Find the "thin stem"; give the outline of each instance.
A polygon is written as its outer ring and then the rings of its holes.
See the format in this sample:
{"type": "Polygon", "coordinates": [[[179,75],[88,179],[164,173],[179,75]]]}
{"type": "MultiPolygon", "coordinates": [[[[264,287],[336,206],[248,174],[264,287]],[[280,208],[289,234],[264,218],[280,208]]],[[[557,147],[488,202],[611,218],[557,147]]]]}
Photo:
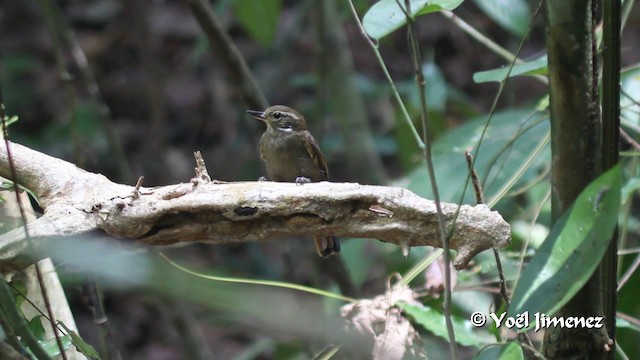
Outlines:
{"type": "Polygon", "coordinates": [[[261,92],[254,79],[245,60],[240,51],[235,45],[229,35],[224,30],[222,26],[212,10],[208,1],[202,0],[186,0],[187,3],[195,17],[205,33],[211,46],[222,59],[225,63],[226,68],[233,80],[241,89],[243,98],[248,107],[252,109],[266,109],[269,104],[265,95],[261,92]]]}
{"type": "Polygon", "coordinates": [[[425,145],[417,130],[414,125],[391,76],[382,57],[377,44],[367,35],[365,30],[354,6],[352,0],[349,0],[349,4],[351,9],[352,14],[363,36],[372,49],[381,67],[385,76],[389,83],[394,97],[402,113],[404,120],[411,130],[414,139],[419,148],[423,151],[425,147],[425,145]]]}
{"type": "Polygon", "coordinates": [[[114,126],[110,109],[102,95],[95,76],[89,64],[88,60],[64,14],[56,2],[48,1],[51,6],[52,15],[56,26],[63,40],[68,47],[77,67],[82,80],[97,109],[98,119],[100,123],[105,131],[107,140],[111,151],[110,155],[116,162],[119,174],[122,180],[132,180],[133,176],[122,145],[114,126]]]}
{"type": "Polygon", "coordinates": [[[189,269],[178,264],[161,252],[157,252],[159,256],[168,263],[178,269],[193,276],[210,280],[223,282],[234,283],[269,286],[274,287],[278,287],[290,289],[309,293],[347,302],[355,303],[357,300],[353,298],[329,292],[306,286],[277,281],[265,280],[234,278],[203,274],[189,269]]]}
{"type": "MultiPolygon", "coordinates": [[[[6,119],[4,103],[1,85],[0,88],[0,121],[2,125],[2,132],[5,144],[9,166],[11,174],[11,181],[18,185],[18,178],[17,173],[13,159],[11,155],[10,144],[8,137],[8,128],[6,123],[6,119]]],[[[66,355],[60,338],[56,330],[52,308],[48,296],[41,271],[37,263],[34,265],[39,286],[50,318],[50,322],[56,341],[58,347],[59,347],[62,358],[66,360],[66,355]]],[[[18,188],[16,185],[14,192],[20,213],[24,230],[24,235],[27,242],[27,246],[32,247],[33,245],[28,231],[26,214],[18,188]]],[[[38,359],[48,359],[49,357],[40,346],[37,342],[34,344],[28,344],[38,359]]],[[[15,306],[9,308],[9,304],[0,305],[6,316],[9,316],[14,309],[15,311],[15,306]]],[[[28,337],[33,335],[27,328],[21,336],[27,337],[26,341],[29,341],[28,337]]],[[[5,280],[0,280],[0,285],[6,285],[5,280]]]]}
{"type": "Polygon", "coordinates": [[[539,142],[537,147],[534,150],[527,158],[519,167],[514,174],[496,193],[488,202],[487,205],[491,207],[495,206],[525,173],[546,147],[550,139],[550,131],[548,131],[543,139],[539,142]]]}
{"type": "Polygon", "coordinates": [[[451,262],[449,248],[449,241],[440,199],[432,156],[431,145],[432,141],[429,129],[428,109],[426,95],[426,82],[422,68],[422,61],[421,52],[417,35],[415,29],[415,20],[411,15],[411,4],[409,0],[405,0],[405,8],[396,0],[399,6],[405,13],[407,24],[408,35],[413,63],[416,76],[416,83],[418,88],[420,101],[422,130],[423,130],[422,137],[425,145],[423,151],[428,171],[428,173],[437,213],[439,231],[442,244],[444,263],[444,295],[443,312],[448,335],[451,355],[453,359],[457,359],[457,348],[455,338],[455,334],[451,317],[451,273],[450,266],[451,262]]]}
{"type": "Polygon", "coordinates": [[[44,12],[45,22],[50,36],[59,77],[63,83],[65,98],[69,114],[69,124],[74,151],[75,162],[81,167],[85,167],[85,157],[81,147],[81,139],[78,127],[76,107],[76,97],[72,82],[73,78],[66,64],[63,51],[62,45],[56,31],[55,19],[53,7],[51,0],[40,0],[40,5],[44,12]]]}
{"type": "MultiPolygon", "coordinates": [[[[496,54],[508,61],[513,61],[515,57],[515,64],[521,64],[526,62],[496,43],[486,36],[478,31],[451,11],[444,10],[439,13],[451,21],[467,34],[496,54]]],[[[532,76],[542,83],[548,84],[548,79],[544,76],[540,75],[532,76]]]]}

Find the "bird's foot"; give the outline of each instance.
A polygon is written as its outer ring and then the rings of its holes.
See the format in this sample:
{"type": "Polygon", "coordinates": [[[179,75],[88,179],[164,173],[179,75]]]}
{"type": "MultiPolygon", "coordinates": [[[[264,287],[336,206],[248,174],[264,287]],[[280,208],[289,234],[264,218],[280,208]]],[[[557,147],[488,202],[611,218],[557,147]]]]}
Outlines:
{"type": "Polygon", "coordinates": [[[311,179],[306,177],[300,176],[301,177],[297,177],[295,181],[296,185],[302,185],[306,183],[310,183],[311,181],[311,179]]]}

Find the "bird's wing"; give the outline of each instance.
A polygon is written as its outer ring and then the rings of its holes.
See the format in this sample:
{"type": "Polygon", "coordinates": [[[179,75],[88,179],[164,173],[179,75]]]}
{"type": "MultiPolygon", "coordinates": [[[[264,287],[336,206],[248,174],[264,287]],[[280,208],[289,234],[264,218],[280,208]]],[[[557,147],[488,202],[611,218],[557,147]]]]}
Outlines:
{"type": "Polygon", "coordinates": [[[322,180],[328,180],[329,173],[328,172],[328,167],[325,159],[315,139],[308,131],[304,135],[306,139],[305,144],[306,150],[316,166],[320,171],[322,180]]]}

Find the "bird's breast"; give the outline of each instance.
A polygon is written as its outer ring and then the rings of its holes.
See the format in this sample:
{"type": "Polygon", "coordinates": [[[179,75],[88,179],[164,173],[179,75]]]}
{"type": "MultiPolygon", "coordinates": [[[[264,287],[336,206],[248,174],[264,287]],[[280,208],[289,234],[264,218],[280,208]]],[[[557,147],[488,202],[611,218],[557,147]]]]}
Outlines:
{"type": "Polygon", "coordinates": [[[305,177],[310,179],[315,182],[323,180],[322,179],[320,170],[309,153],[304,141],[303,137],[294,133],[282,133],[277,136],[274,136],[265,131],[260,142],[260,148],[261,156],[266,166],[267,173],[272,181],[293,182],[299,177],[305,177]]]}

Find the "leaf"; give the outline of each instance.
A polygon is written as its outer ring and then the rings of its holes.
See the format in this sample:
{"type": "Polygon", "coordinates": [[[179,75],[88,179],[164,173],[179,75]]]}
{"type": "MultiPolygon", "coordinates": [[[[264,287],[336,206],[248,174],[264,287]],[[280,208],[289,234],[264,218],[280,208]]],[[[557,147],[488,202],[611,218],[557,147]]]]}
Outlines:
{"type": "MultiPolygon", "coordinates": [[[[18,309],[20,309],[24,301],[27,294],[27,288],[25,283],[21,280],[13,278],[10,283],[12,292],[15,298],[15,304],[18,309]]],[[[4,189],[2,188],[8,183],[2,182],[0,186],[0,189],[4,189]]],[[[11,184],[11,191],[13,191],[13,182],[7,184],[11,184]]]]}
{"type": "Polygon", "coordinates": [[[92,360],[101,360],[99,353],[89,344],[84,341],[77,333],[70,329],[62,322],[58,322],[58,325],[62,326],[70,337],[72,342],[78,351],[84,355],[88,358],[92,360]]]}
{"type": "Polygon", "coordinates": [[[502,27],[515,35],[522,37],[525,36],[528,27],[530,23],[531,14],[530,9],[526,1],[522,0],[475,0],[474,3],[489,17],[502,27]]]}
{"type": "MultiPolygon", "coordinates": [[[[413,318],[416,322],[435,335],[448,341],[448,335],[445,322],[445,318],[443,314],[429,307],[420,307],[400,302],[395,304],[413,318]]],[[[474,346],[487,343],[476,334],[477,329],[473,326],[469,320],[463,319],[458,317],[452,316],[452,321],[455,334],[456,342],[465,346],[474,346]]]]}
{"type": "Polygon", "coordinates": [[[235,3],[238,20],[254,39],[264,46],[270,45],[274,41],[278,21],[281,10],[281,0],[262,0],[258,1],[252,0],[237,0],[235,3]]]}
{"type": "Polygon", "coordinates": [[[531,314],[538,313],[550,316],[570,300],[587,281],[599,263],[607,248],[612,234],[616,226],[620,201],[621,182],[620,178],[621,166],[617,165],[596,179],[583,190],[574,203],[553,226],[550,234],[526,267],[515,289],[508,317],[527,312],[531,314]]]}
{"type": "MultiPolygon", "coordinates": [[[[372,6],[365,15],[362,22],[365,30],[371,38],[378,40],[403,26],[406,22],[406,16],[404,12],[398,5],[396,0],[381,0],[372,6]]],[[[453,10],[461,4],[464,0],[411,0],[411,16],[421,15],[442,10],[453,10]]],[[[404,5],[404,0],[399,0],[404,5]]]]}
{"type": "MultiPolygon", "coordinates": [[[[537,113],[531,109],[515,109],[495,113],[476,160],[475,167],[484,187],[487,200],[510,179],[521,165],[530,155],[549,130],[549,122],[546,113],[537,113]]],[[[487,119],[485,114],[473,119],[438,138],[433,145],[433,159],[441,200],[447,202],[459,202],[466,179],[468,168],[464,155],[465,150],[472,149],[476,146],[487,119]]],[[[397,183],[398,186],[406,187],[423,198],[434,198],[429,182],[426,167],[423,160],[419,167],[408,175],[408,183],[397,183]]],[[[544,151],[514,186],[518,187],[535,180],[538,175],[538,170],[549,160],[544,151]]],[[[475,203],[473,192],[469,186],[462,203],[475,203]]]]}
{"type": "Polygon", "coordinates": [[[30,320],[28,322],[28,326],[29,330],[33,333],[34,337],[39,340],[43,340],[45,335],[45,331],[43,326],[41,320],[44,317],[41,315],[37,315],[39,316],[35,316],[30,320]]]}
{"type": "MultiPolygon", "coordinates": [[[[49,356],[54,357],[60,355],[60,350],[58,346],[57,342],[55,338],[44,341],[38,340],[42,348],[49,356]]],[[[71,339],[69,335],[60,336],[61,343],[64,350],[68,350],[71,344],[71,339]]]]}
{"type": "MultiPolygon", "coordinates": [[[[547,56],[545,55],[529,62],[514,65],[509,74],[509,77],[513,77],[521,75],[543,75],[548,73],[547,62],[547,56]]],[[[509,70],[508,66],[496,69],[478,72],[473,75],[473,78],[476,83],[493,82],[500,82],[504,80],[509,70]]]]}

